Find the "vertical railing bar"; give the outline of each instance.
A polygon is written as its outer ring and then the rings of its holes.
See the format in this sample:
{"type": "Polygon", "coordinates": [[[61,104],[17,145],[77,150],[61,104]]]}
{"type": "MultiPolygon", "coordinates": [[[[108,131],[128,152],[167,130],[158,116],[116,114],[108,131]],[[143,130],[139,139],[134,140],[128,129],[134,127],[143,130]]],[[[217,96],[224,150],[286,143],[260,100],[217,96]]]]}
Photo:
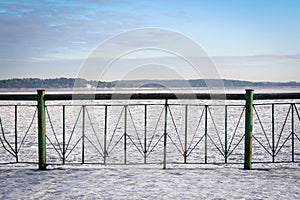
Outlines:
{"type": "Polygon", "coordinates": [[[147,150],[147,105],[144,105],[144,164],[146,164],[147,150]]]}
{"type": "Polygon", "coordinates": [[[275,114],[274,116],[275,112],[274,103],[272,105],[272,161],[274,164],[275,160],[275,114]]]}
{"type": "Polygon", "coordinates": [[[292,136],[292,162],[294,162],[294,152],[295,154],[294,149],[294,137],[295,133],[294,120],[294,108],[295,104],[294,103],[290,106],[292,106],[292,111],[291,109],[292,115],[292,122],[291,120],[292,126],[292,134],[291,132],[292,136]]]}
{"type": "Polygon", "coordinates": [[[188,132],[188,105],[185,105],[185,137],[184,150],[184,155],[183,153],[184,160],[185,165],[187,162],[187,148],[188,132]]]}
{"type": "Polygon", "coordinates": [[[228,132],[227,134],[228,129],[227,118],[228,117],[227,114],[228,116],[227,109],[227,105],[225,105],[225,126],[224,124],[225,128],[224,126],[225,138],[225,152],[224,150],[225,163],[227,163],[228,155],[228,149],[227,145],[228,146],[227,136],[228,132]]]}
{"type": "Polygon", "coordinates": [[[207,128],[208,122],[207,115],[208,117],[207,113],[208,114],[207,110],[208,112],[208,105],[205,105],[205,164],[207,164],[207,138],[208,128],[207,130],[208,126],[207,128]]]}
{"type": "Polygon", "coordinates": [[[127,105],[125,105],[124,108],[124,163],[126,166],[127,160],[127,105]]]}
{"type": "Polygon", "coordinates": [[[82,107],[82,164],[84,164],[85,160],[85,151],[84,153],[85,147],[85,109],[86,109],[84,105],[82,107]]]}
{"type": "Polygon", "coordinates": [[[107,143],[106,145],[107,141],[107,105],[105,105],[105,115],[104,130],[104,164],[106,164],[107,152],[107,143]]]}
{"type": "Polygon", "coordinates": [[[17,115],[18,111],[17,109],[17,105],[15,105],[15,154],[17,164],[18,162],[18,119],[17,115]]]}
{"type": "Polygon", "coordinates": [[[63,155],[63,161],[62,161],[64,166],[65,163],[65,157],[66,151],[65,144],[66,146],[65,141],[65,132],[66,134],[65,129],[65,105],[63,105],[63,150],[62,155],[63,153],[62,157],[63,155]]]}
{"type": "Polygon", "coordinates": [[[163,169],[166,169],[166,155],[167,151],[166,153],[167,141],[167,121],[168,105],[168,101],[166,98],[165,103],[165,114],[164,129],[164,151],[163,156],[164,154],[163,159],[163,169]]]}

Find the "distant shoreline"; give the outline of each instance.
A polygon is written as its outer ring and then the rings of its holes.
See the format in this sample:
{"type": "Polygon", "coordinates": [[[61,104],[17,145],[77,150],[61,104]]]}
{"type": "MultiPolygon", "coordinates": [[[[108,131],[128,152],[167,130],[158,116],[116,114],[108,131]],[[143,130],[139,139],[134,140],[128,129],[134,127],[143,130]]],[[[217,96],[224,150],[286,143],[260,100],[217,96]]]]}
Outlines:
{"type": "Polygon", "coordinates": [[[156,91],[169,89],[176,90],[182,90],[186,89],[191,90],[197,90],[218,89],[246,89],[295,89],[300,89],[300,86],[258,86],[250,87],[230,86],[225,86],[223,87],[172,87],[168,88],[150,87],[121,87],[101,88],[51,88],[0,88],[0,91],[35,91],[39,90],[52,91],[98,91],[96,90],[102,91],[123,90],[134,90],[138,89],[145,90],[158,90],[156,91]]]}
{"type": "Polygon", "coordinates": [[[88,90],[112,90],[119,89],[117,90],[128,89],[158,90],[167,89],[183,89],[188,88],[192,89],[196,89],[221,88],[231,89],[254,88],[300,88],[300,82],[291,81],[289,82],[256,82],[236,80],[218,79],[205,79],[183,80],[120,80],[107,82],[91,80],[88,80],[80,78],[60,78],[50,79],[28,78],[22,79],[14,79],[0,80],[0,91],[6,90],[23,91],[31,91],[39,89],[53,90],[60,91],[69,90],[74,90],[78,91],[83,90],[87,91],[88,90]]]}

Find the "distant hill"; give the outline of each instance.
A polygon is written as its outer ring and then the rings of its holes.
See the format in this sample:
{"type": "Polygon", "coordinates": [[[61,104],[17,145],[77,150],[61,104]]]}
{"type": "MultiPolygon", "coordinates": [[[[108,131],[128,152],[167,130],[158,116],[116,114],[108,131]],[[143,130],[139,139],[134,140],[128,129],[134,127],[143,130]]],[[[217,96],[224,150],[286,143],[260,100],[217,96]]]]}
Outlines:
{"type": "Polygon", "coordinates": [[[49,79],[29,78],[25,78],[23,79],[12,79],[0,80],[0,88],[75,88],[73,87],[80,88],[103,87],[113,87],[111,82],[107,82],[89,81],[84,79],[76,78],[61,78],[49,79]]]}
{"type": "Polygon", "coordinates": [[[226,87],[293,87],[300,86],[300,82],[255,82],[235,80],[226,80],[208,79],[182,80],[125,80],[119,81],[105,82],[75,78],[60,78],[50,79],[28,78],[22,79],[12,79],[0,80],[0,88],[58,88],[56,89],[65,88],[110,88],[114,87],[127,88],[137,87],[150,88],[175,87],[179,88],[182,87],[207,87],[207,85],[212,86],[219,86],[223,84],[226,87]]]}

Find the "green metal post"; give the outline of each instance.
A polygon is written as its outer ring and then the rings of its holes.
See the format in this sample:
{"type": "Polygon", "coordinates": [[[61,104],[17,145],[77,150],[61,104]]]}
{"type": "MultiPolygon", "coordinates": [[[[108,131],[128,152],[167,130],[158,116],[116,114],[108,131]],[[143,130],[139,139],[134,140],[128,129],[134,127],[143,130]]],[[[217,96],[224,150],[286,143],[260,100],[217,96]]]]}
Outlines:
{"type": "Polygon", "coordinates": [[[15,105],[15,151],[16,161],[18,164],[18,136],[17,138],[18,133],[17,129],[18,125],[17,114],[17,105],[15,105]]]}
{"type": "Polygon", "coordinates": [[[187,162],[187,142],[188,136],[187,137],[188,132],[187,134],[188,130],[188,118],[187,120],[188,116],[188,105],[185,105],[185,139],[184,148],[185,150],[183,154],[184,160],[185,165],[187,162]]]}
{"type": "Polygon", "coordinates": [[[145,112],[144,113],[144,164],[146,164],[147,150],[147,105],[144,105],[145,112]]]}
{"type": "Polygon", "coordinates": [[[107,105],[105,105],[105,116],[104,131],[104,164],[106,164],[107,152],[107,105]]]}
{"type": "Polygon", "coordinates": [[[166,169],[166,155],[167,139],[167,119],[168,105],[168,101],[166,98],[165,103],[165,115],[164,130],[164,150],[163,165],[163,169],[166,169]]]}
{"type": "Polygon", "coordinates": [[[63,166],[65,163],[65,156],[66,152],[65,145],[65,105],[63,105],[63,150],[62,155],[63,153],[62,157],[63,155],[63,166]]]}
{"type": "Polygon", "coordinates": [[[208,131],[207,127],[208,123],[207,115],[208,111],[208,105],[205,105],[205,164],[207,164],[207,135],[208,131]]]}
{"type": "Polygon", "coordinates": [[[292,123],[291,121],[292,125],[292,134],[291,132],[292,136],[292,162],[294,162],[294,153],[295,155],[294,148],[294,137],[295,133],[294,120],[294,108],[295,104],[290,105],[292,106],[292,111],[291,109],[292,117],[292,123]]]}
{"type": "Polygon", "coordinates": [[[228,138],[227,133],[228,135],[227,130],[227,124],[228,126],[227,121],[227,116],[228,118],[227,113],[227,105],[225,105],[225,150],[224,154],[225,158],[225,163],[227,163],[228,155],[228,145],[227,136],[228,138]]]}
{"type": "Polygon", "coordinates": [[[272,104],[272,161],[274,164],[275,160],[275,115],[274,115],[275,113],[274,104],[272,104]]]}
{"type": "Polygon", "coordinates": [[[252,141],[253,123],[253,102],[254,90],[250,89],[249,89],[247,90],[246,91],[246,104],[245,123],[245,148],[244,157],[245,155],[244,162],[244,169],[248,170],[251,169],[252,169],[252,141]]]}
{"type": "Polygon", "coordinates": [[[124,163],[126,166],[127,160],[127,105],[125,105],[124,110],[125,108],[124,117],[124,163]]]}
{"type": "Polygon", "coordinates": [[[84,164],[85,160],[85,111],[86,107],[84,106],[82,106],[82,164],[84,164]]]}
{"type": "Polygon", "coordinates": [[[45,170],[46,168],[46,123],[45,106],[45,102],[44,98],[45,92],[44,90],[38,90],[37,93],[38,112],[38,144],[39,168],[41,170],[45,170]]]}

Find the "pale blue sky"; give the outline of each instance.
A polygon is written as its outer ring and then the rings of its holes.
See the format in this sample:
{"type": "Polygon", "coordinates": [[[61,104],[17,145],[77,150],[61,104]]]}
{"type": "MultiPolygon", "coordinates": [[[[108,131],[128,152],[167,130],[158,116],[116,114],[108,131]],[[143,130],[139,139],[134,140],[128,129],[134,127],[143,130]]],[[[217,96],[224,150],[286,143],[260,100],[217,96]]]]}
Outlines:
{"type": "Polygon", "coordinates": [[[242,1],[234,0],[164,1],[121,1],[97,0],[56,1],[52,0],[30,1],[0,0],[0,78],[31,77],[49,78],[54,77],[75,77],[83,61],[95,47],[107,39],[123,32],[138,28],[151,27],[159,27],[173,30],[187,36],[199,44],[213,60],[221,78],[260,81],[300,81],[300,1],[294,0],[256,0],[242,1]]]}

